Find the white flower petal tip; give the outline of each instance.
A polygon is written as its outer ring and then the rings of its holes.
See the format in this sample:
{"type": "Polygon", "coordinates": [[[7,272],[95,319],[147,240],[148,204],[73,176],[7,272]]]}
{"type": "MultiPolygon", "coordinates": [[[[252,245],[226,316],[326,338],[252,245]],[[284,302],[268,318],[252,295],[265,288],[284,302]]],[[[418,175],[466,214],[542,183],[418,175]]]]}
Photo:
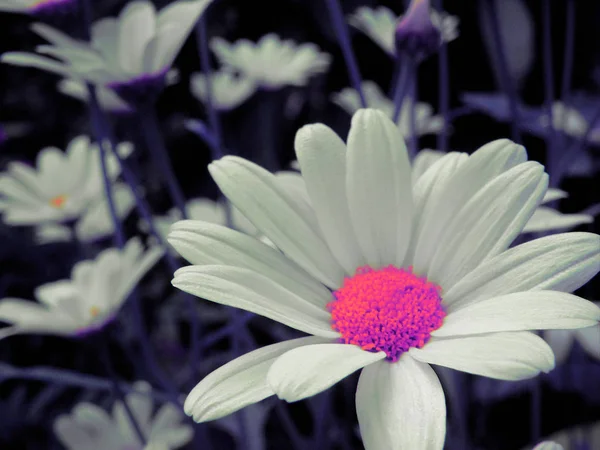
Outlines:
{"type": "MultiPolygon", "coordinates": [[[[46,284],[36,288],[35,295],[40,303],[36,303],[17,299],[5,299],[0,302],[0,320],[14,324],[14,332],[55,334],[65,336],[77,336],[84,335],[102,328],[114,318],[136,284],[144,275],[161,257],[163,250],[156,248],[144,251],[139,239],[133,237],[122,250],[110,248],[99,253],[95,260],[80,261],[73,267],[70,279],[46,284]]],[[[9,335],[16,333],[6,330],[4,334],[9,335]]]]}
{"type": "Polygon", "coordinates": [[[208,98],[208,85],[210,81],[211,94],[213,105],[217,110],[228,111],[234,109],[247,100],[257,89],[256,83],[252,80],[243,76],[238,76],[228,71],[223,70],[212,73],[209,81],[202,73],[195,73],[191,75],[190,82],[190,88],[193,95],[201,102],[206,102],[208,98]]]}
{"type": "Polygon", "coordinates": [[[474,303],[451,312],[445,318],[442,327],[432,332],[431,336],[446,337],[508,331],[521,331],[551,329],[572,329],[589,327],[597,324],[600,319],[600,308],[593,303],[571,294],[553,291],[529,291],[509,294],[496,297],[474,303]]]}
{"type": "Polygon", "coordinates": [[[545,207],[539,207],[524,227],[523,232],[527,233],[558,230],[564,230],[573,228],[580,225],[593,223],[595,217],[585,214],[563,214],[551,208],[545,207]]]}
{"type": "Polygon", "coordinates": [[[564,450],[563,446],[555,442],[551,441],[545,441],[536,445],[532,450],[564,450]]]}
{"type": "Polygon", "coordinates": [[[187,415],[192,417],[195,422],[204,422],[219,419],[247,406],[260,401],[274,394],[267,382],[267,374],[274,361],[283,354],[291,350],[302,347],[327,342],[324,338],[312,337],[306,337],[282,342],[258,349],[237,358],[216,370],[203,379],[188,395],[184,404],[184,410],[187,415]]]}
{"type": "Polygon", "coordinates": [[[362,437],[365,448],[378,450],[401,449],[443,450],[446,431],[446,409],[443,389],[437,376],[430,366],[419,362],[405,354],[395,363],[378,362],[363,369],[358,384],[356,395],[356,408],[362,437]]]}
{"type": "Polygon", "coordinates": [[[357,346],[345,344],[316,344],[288,351],[278,358],[272,365],[268,372],[267,379],[269,385],[280,399],[290,402],[298,401],[317,394],[325,390],[352,373],[368,365],[384,359],[386,356],[384,352],[373,353],[365,351],[357,346]]]}
{"type": "Polygon", "coordinates": [[[221,304],[237,307],[272,319],[296,329],[319,336],[335,338],[339,336],[338,332],[333,331],[329,322],[329,314],[324,308],[311,303],[265,276],[245,268],[215,265],[185,267],[176,271],[172,284],[179,289],[202,298],[221,304]]]}
{"type": "Polygon", "coordinates": [[[482,335],[454,337],[449,339],[433,338],[422,349],[414,348],[409,349],[409,355],[421,362],[438,365],[473,374],[509,381],[516,381],[534,377],[541,372],[548,372],[555,368],[555,358],[552,350],[542,338],[530,332],[503,332],[482,335]]]}

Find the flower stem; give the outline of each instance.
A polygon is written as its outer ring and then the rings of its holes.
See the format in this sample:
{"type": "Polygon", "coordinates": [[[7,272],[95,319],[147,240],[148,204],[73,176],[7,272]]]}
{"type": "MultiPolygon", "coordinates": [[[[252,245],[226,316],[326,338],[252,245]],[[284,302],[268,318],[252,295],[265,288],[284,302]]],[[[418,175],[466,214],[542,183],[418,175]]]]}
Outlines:
{"type": "Polygon", "coordinates": [[[542,0],[542,31],[543,37],[542,41],[543,51],[542,49],[545,106],[548,123],[548,129],[545,134],[547,157],[547,162],[549,174],[553,174],[556,163],[556,131],[554,125],[553,109],[554,99],[554,85],[553,64],[551,35],[552,31],[551,26],[551,5],[549,0],[542,0]]]}
{"type": "Polygon", "coordinates": [[[394,88],[394,93],[393,97],[394,105],[394,110],[392,118],[392,121],[397,124],[402,110],[402,104],[410,86],[411,70],[414,63],[409,56],[398,58],[398,64],[400,65],[399,74],[396,80],[396,84],[394,88]]]}
{"type": "Polygon", "coordinates": [[[151,157],[155,165],[156,170],[163,175],[172,200],[176,207],[181,212],[182,218],[187,219],[187,214],[185,204],[185,199],[175,175],[159,128],[159,123],[154,105],[145,108],[139,112],[139,117],[143,135],[147,146],[151,154],[151,157]]]}
{"type": "Polygon", "coordinates": [[[511,132],[512,140],[518,143],[522,141],[519,126],[519,120],[518,98],[515,86],[510,77],[503,41],[500,33],[495,1],[484,0],[480,0],[480,4],[484,18],[487,22],[492,34],[495,57],[498,63],[498,68],[501,88],[505,95],[507,96],[511,113],[511,132]]]}
{"type": "Polygon", "coordinates": [[[325,0],[337,39],[342,51],[343,56],[351,82],[354,88],[358,92],[360,99],[362,108],[367,108],[367,103],[362,88],[362,83],[361,76],[354,52],[353,52],[349,35],[348,29],[339,0],[325,0]]]}
{"type": "Polygon", "coordinates": [[[123,404],[125,412],[139,440],[144,447],[147,443],[147,441],[128,403],[127,402],[124,394],[120,387],[118,377],[112,363],[110,356],[110,352],[108,338],[106,335],[101,335],[97,337],[99,338],[100,355],[108,375],[111,380],[114,393],[118,400],[123,404]]]}
{"type": "MultiPolygon", "coordinates": [[[[443,152],[448,152],[448,143],[449,99],[449,66],[447,46],[446,42],[441,44],[438,54],[438,78],[439,100],[439,111],[443,119],[443,125],[437,138],[437,149],[443,152]]],[[[440,12],[442,9],[442,0],[435,0],[435,6],[440,12]]]]}
{"type": "Polygon", "coordinates": [[[575,25],[575,18],[576,14],[575,5],[575,0],[567,0],[566,23],[564,57],[561,91],[561,99],[565,102],[569,98],[571,83],[574,60],[575,25]]]}
{"type": "Polygon", "coordinates": [[[530,439],[534,442],[539,442],[541,435],[541,425],[542,397],[541,376],[537,376],[533,381],[533,384],[531,392],[531,411],[530,409],[531,418],[530,439]]]}

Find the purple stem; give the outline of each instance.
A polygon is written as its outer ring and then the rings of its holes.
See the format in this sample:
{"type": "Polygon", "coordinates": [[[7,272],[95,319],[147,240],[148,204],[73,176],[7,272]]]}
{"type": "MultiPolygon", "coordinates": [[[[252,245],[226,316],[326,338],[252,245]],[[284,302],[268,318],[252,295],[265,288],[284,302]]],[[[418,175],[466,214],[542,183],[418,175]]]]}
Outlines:
{"type": "Polygon", "coordinates": [[[574,51],[575,31],[575,17],[576,13],[574,0],[567,0],[566,23],[565,39],[564,58],[561,92],[561,100],[566,101],[569,96],[571,84],[573,66],[574,62],[574,51]]]}
{"type": "Polygon", "coordinates": [[[548,132],[545,134],[547,151],[547,162],[549,175],[553,175],[556,163],[556,131],[554,127],[553,113],[552,109],[554,101],[554,82],[553,69],[552,46],[551,35],[552,31],[551,26],[551,5],[549,0],[542,0],[542,18],[543,48],[542,52],[543,58],[545,107],[548,120],[548,132]]]}
{"type": "Polygon", "coordinates": [[[495,49],[495,56],[498,63],[499,76],[500,80],[501,88],[507,96],[511,113],[511,132],[512,140],[518,143],[522,142],[519,128],[520,116],[518,108],[518,98],[515,86],[510,77],[502,37],[500,33],[498,22],[498,14],[496,10],[496,0],[491,1],[487,0],[481,0],[480,3],[483,13],[486,18],[492,34],[495,49]]]}
{"type": "Polygon", "coordinates": [[[393,123],[397,123],[401,112],[404,99],[409,89],[412,67],[414,63],[410,57],[406,56],[407,57],[399,57],[398,65],[400,64],[399,74],[396,81],[396,85],[394,88],[394,94],[393,98],[394,104],[394,110],[392,118],[393,123]]]}
{"type": "Polygon", "coordinates": [[[163,138],[160,132],[158,119],[154,105],[152,105],[138,112],[143,135],[157,171],[163,174],[172,200],[181,213],[183,218],[187,220],[187,214],[185,206],[185,198],[174,173],[163,138]]]}
{"type": "Polygon", "coordinates": [[[351,82],[358,93],[360,98],[362,108],[367,108],[367,103],[362,88],[362,83],[361,76],[354,52],[353,52],[349,35],[348,29],[339,0],[325,0],[339,45],[340,45],[346,66],[351,82]]]}
{"type": "MultiPolygon", "coordinates": [[[[61,369],[46,367],[19,368],[6,364],[0,363],[0,382],[9,379],[16,379],[45,382],[59,385],[76,387],[97,390],[109,391],[114,388],[113,381],[102,378],[61,369]]],[[[158,391],[154,389],[147,393],[137,391],[129,383],[119,382],[119,388],[126,393],[137,393],[149,395],[162,402],[171,402],[180,407],[181,405],[178,400],[169,394],[158,391]]]]}
{"type": "MultiPolygon", "coordinates": [[[[446,42],[441,44],[438,55],[438,78],[439,100],[439,111],[444,120],[442,128],[437,138],[437,149],[443,152],[448,152],[448,123],[450,119],[449,116],[449,96],[450,92],[449,87],[449,66],[447,46],[446,42]]],[[[437,10],[442,11],[442,0],[435,0],[434,3],[437,10]]]]}

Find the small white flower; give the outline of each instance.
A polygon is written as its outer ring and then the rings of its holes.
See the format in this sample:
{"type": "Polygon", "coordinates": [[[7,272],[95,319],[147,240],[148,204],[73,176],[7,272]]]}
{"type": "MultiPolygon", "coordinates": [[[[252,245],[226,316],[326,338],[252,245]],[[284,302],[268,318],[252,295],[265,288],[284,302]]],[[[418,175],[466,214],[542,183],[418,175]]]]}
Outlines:
{"type": "MultiPolygon", "coordinates": [[[[104,184],[99,156],[99,148],[97,144],[91,144],[88,136],[78,136],[69,143],[66,152],[53,147],[44,148],[38,155],[35,168],[19,162],[9,163],[7,172],[0,174],[0,210],[3,214],[3,219],[8,225],[30,225],[51,222],[58,222],[76,219],[82,215],[104,195],[104,184]]],[[[115,156],[107,152],[106,159],[109,177],[113,182],[120,173],[120,166],[115,156]]],[[[131,144],[123,143],[118,146],[117,150],[122,157],[128,156],[132,150],[131,144]]]]}
{"type": "Polygon", "coordinates": [[[31,29],[52,44],[37,47],[37,53],[11,52],[3,54],[0,60],[10,64],[33,67],[71,77],[82,79],[101,85],[119,85],[147,81],[153,78],[162,78],[168,71],[196,22],[211,0],[181,0],[172,2],[157,13],[152,2],[145,0],[135,0],[127,4],[121,12],[118,18],[103,18],[93,24],[91,32],[91,43],[73,39],[58,30],[43,24],[34,24],[31,29]]]}
{"type": "MultiPolygon", "coordinates": [[[[565,362],[569,355],[575,340],[579,343],[586,353],[600,361],[600,326],[596,325],[591,327],[583,328],[575,330],[546,330],[543,335],[544,339],[546,340],[553,350],[558,364],[565,362]]],[[[596,305],[600,306],[600,303],[596,302],[596,305]]]]}
{"type": "MultiPolygon", "coordinates": [[[[594,219],[593,216],[586,214],[564,214],[548,207],[543,206],[539,206],[522,230],[523,233],[542,232],[563,230],[567,230],[583,224],[592,223],[594,219]]],[[[413,181],[416,182],[420,176],[426,172],[430,167],[446,154],[435,150],[421,150],[416,156],[413,165],[413,181]]],[[[547,203],[556,200],[568,197],[567,193],[558,189],[548,189],[541,203],[547,203]]]]}
{"type": "MultiPolygon", "coordinates": [[[[247,100],[256,91],[256,85],[252,80],[243,76],[237,76],[230,72],[221,70],[211,73],[211,85],[212,105],[218,110],[222,110],[227,111],[235,108],[247,100]]],[[[201,102],[205,102],[207,93],[206,86],[206,76],[201,73],[195,73],[191,75],[190,84],[190,88],[193,95],[201,102]]]]}
{"type": "MultiPolygon", "coordinates": [[[[433,107],[427,103],[421,102],[417,102],[415,109],[415,124],[417,135],[422,135],[432,133],[439,133],[443,127],[443,118],[440,116],[433,115],[433,107]]],[[[377,84],[372,81],[363,81],[361,86],[368,107],[382,111],[388,118],[392,119],[395,108],[394,102],[385,95],[377,84]]],[[[337,93],[332,94],[331,100],[347,112],[352,115],[361,108],[361,104],[359,95],[355,89],[348,87],[337,93]]],[[[410,136],[410,110],[412,103],[412,99],[407,96],[402,105],[397,124],[403,136],[407,137],[410,136]]]]}
{"type": "MultiPolygon", "coordinates": [[[[114,224],[106,197],[102,196],[85,211],[82,216],[75,224],[74,229],[76,239],[81,242],[91,242],[110,235],[114,234],[114,224]]],[[[35,234],[36,241],[40,244],[45,244],[53,242],[69,241],[73,238],[71,229],[69,227],[57,224],[44,224],[36,227],[35,234]]],[[[121,183],[116,183],[113,187],[113,200],[118,218],[122,220],[130,213],[135,204],[135,199],[133,194],[128,186],[121,183]]]]}
{"type": "Polygon", "coordinates": [[[76,263],[71,272],[71,279],[62,280],[42,285],[35,290],[35,296],[39,303],[13,298],[7,298],[0,301],[0,320],[13,325],[0,330],[0,339],[19,333],[52,334],[64,336],[80,336],[101,328],[113,319],[137,283],[144,275],[162,256],[163,250],[157,247],[145,251],[139,239],[133,237],[122,250],[111,248],[103,251],[93,260],[87,260],[76,263]]]}
{"type": "Polygon", "coordinates": [[[306,85],[311,76],[326,72],[331,62],[330,55],[321,51],[315,44],[309,43],[297,44],[291,40],[282,40],[277,34],[271,33],[264,36],[256,43],[243,39],[230,43],[219,37],[213,38],[210,43],[211,48],[223,66],[223,69],[239,73],[266,89],[277,89],[287,85],[298,86],[306,85]]]}
{"type": "MultiPolygon", "coordinates": [[[[553,128],[573,137],[582,139],[588,127],[588,123],[584,116],[575,109],[566,105],[560,101],[555,101],[552,106],[552,118],[553,128]]],[[[547,114],[544,114],[539,117],[539,122],[542,127],[548,128],[551,123],[547,114]]]]}
{"type": "MultiPolygon", "coordinates": [[[[349,18],[349,23],[364,33],[389,54],[395,56],[395,32],[398,21],[403,17],[397,15],[388,8],[383,6],[380,6],[374,9],[367,7],[360,7],[349,18]]],[[[459,21],[457,17],[431,9],[430,16],[433,25],[440,30],[443,42],[450,42],[458,37],[458,27],[459,21]]]]}
{"type": "Polygon", "coordinates": [[[61,415],[54,421],[54,431],[57,437],[67,450],[172,450],[180,448],[189,442],[193,436],[192,426],[181,423],[184,417],[180,410],[172,404],[163,404],[153,416],[153,402],[150,396],[150,386],[144,382],[136,382],[133,387],[138,392],[126,394],[125,400],[148,443],[145,447],[141,443],[121,401],[116,401],[110,414],[102,408],[90,403],[82,402],[75,406],[70,414],[61,415]]]}
{"type": "Polygon", "coordinates": [[[197,421],[215,420],[272,395],[291,402],[313,396],[362,368],[356,395],[356,410],[366,450],[387,450],[394,448],[442,450],[447,417],[443,389],[430,364],[497,379],[522,380],[554,368],[554,355],[544,340],[528,330],[582,328],[598,324],[600,308],[570,293],[600,272],[600,236],[589,233],[569,233],[550,236],[509,248],[543,198],[549,181],[541,164],[529,160],[523,147],[504,140],[491,142],[470,155],[452,152],[440,159],[413,186],[407,149],[397,127],[380,111],[366,109],[354,114],[347,144],[323,124],[308,125],[297,133],[295,146],[310,202],[279,187],[274,175],[245,159],[229,156],[210,164],[209,171],[223,193],[280,251],[272,249],[251,237],[217,225],[196,221],[182,221],[173,226],[168,241],[194,265],[177,270],[172,284],[182,290],[214,302],[245,309],[312,335],[270,345],[241,356],[208,375],[189,393],[183,409],[197,421]]]}
{"type": "MultiPolygon", "coordinates": [[[[133,112],[133,108],[118,96],[114,91],[115,90],[102,86],[97,86],[96,91],[99,105],[103,110],[115,113],[127,114],[133,112]]],[[[82,101],[87,102],[89,98],[88,90],[84,81],[71,78],[61,80],[58,85],[58,90],[64,94],[82,101]]]]}

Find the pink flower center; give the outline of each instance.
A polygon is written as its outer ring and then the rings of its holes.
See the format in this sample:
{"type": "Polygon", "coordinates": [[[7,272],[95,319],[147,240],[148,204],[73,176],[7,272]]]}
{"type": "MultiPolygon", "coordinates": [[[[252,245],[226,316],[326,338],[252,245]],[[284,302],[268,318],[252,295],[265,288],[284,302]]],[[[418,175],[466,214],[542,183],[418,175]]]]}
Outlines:
{"type": "Polygon", "coordinates": [[[440,294],[442,288],[423,277],[419,277],[412,273],[412,268],[400,269],[391,265],[377,270],[367,266],[358,268],[354,276],[346,278],[341,288],[333,292],[335,299],[327,305],[332,317],[332,328],[341,334],[341,342],[359,346],[365,350],[375,352],[382,351],[386,353],[389,361],[397,361],[401,354],[413,347],[422,348],[430,338],[430,333],[440,327],[446,314],[442,306],[440,294]]]}

